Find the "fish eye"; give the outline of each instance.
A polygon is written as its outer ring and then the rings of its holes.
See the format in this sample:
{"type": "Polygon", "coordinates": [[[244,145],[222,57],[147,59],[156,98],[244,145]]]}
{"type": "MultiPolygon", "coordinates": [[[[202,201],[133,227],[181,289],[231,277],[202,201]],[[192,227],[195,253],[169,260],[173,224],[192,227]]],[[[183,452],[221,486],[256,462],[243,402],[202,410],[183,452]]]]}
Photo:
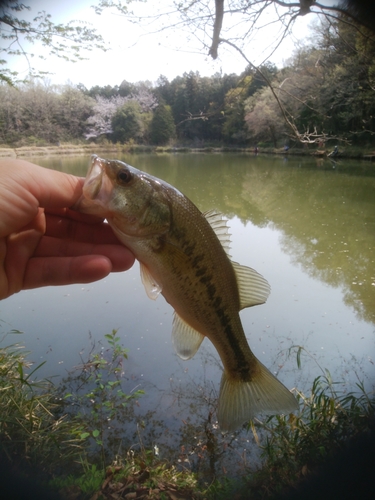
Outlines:
{"type": "Polygon", "coordinates": [[[129,170],[125,169],[121,169],[117,174],[117,179],[122,183],[126,184],[132,179],[132,175],[129,170]]]}

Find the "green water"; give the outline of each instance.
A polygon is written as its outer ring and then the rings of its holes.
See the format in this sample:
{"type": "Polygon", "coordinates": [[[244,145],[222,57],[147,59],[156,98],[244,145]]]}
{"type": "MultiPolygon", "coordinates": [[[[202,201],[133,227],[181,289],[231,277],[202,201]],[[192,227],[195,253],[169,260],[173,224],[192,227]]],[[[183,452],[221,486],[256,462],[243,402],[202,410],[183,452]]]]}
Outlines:
{"type": "MultiPolygon", "coordinates": [[[[241,317],[250,345],[256,356],[288,386],[308,390],[314,377],[328,369],[345,390],[352,390],[359,378],[370,391],[375,381],[374,359],[375,348],[375,165],[366,162],[317,160],[306,157],[257,156],[236,154],[193,154],[129,155],[119,158],[172,184],[190,198],[203,211],[214,209],[222,212],[229,220],[233,260],[254,268],[266,277],[271,285],[271,294],[266,304],[242,311],[241,317]],[[302,367],[298,370],[293,345],[302,345],[310,354],[302,357],[302,367]]],[[[43,374],[63,374],[79,361],[78,352],[89,350],[89,335],[98,342],[113,328],[118,328],[124,344],[130,352],[125,374],[129,381],[129,388],[144,388],[146,392],[136,413],[146,420],[145,444],[158,442],[159,448],[179,447],[196,438],[197,430],[215,405],[221,375],[220,362],[211,344],[205,340],[198,354],[191,361],[183,362],[175,355],[171,340],[172,310],[161,296],[155,303],[147,298],[140,280],[138,266],[128,272],[111,276],[97,283],[22,292],[0,303],[0,316],[10,327],[25,330],[24,342],[33,353],[35,362],[47,359],[43,374]],[[181,422],[195,422],[191,436],[181,422]]],[[[88,166],[89,157],[31,159],[46,167],[84,176],[88,166]]],[[[254,445],[247,434],[237,443],[241,450],[254,445]]],[[[136,435],[133,421],[128,423],[127,435],[136,435]]]]}
{"type": "MultiPolygon", "coordinates": [[[[333,287],[341,287],[345,296],[345,303],[354,309],[360,318],[375,323],[375,167],[372,163],[353,161],[332,162],[305,158],[257,157],[245,155],[223,154],[217,155],[177,154],[173,155],[124,155],[121,159],[174,185],[193,201],[203,211],[214,209],[219,210],[229,218],[237,217],[244,223],[250,222],[258,227],[271,227],[282,233],[281,248],[305,273],[333,287]]],[[[86,175],[88,158],[75,158],[42,160],[40,164],[79,175],[86,175]]]]}

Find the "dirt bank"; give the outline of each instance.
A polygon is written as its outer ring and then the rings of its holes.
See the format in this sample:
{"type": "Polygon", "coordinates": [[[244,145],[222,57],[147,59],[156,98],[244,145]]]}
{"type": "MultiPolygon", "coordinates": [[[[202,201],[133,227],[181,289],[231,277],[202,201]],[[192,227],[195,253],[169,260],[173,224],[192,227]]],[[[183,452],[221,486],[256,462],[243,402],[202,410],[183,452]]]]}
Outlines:
{"type": "Polygon", "coordinates": [[[73,156],[92,154],[101,151],[118,153],[126,150],[125,146],[119,145],[99,146],[95,144],[91,144],[87,145],[67,145],[57,146],[35,147],[5,148],[0,148],[0,157],[11,157],[15,158],[22,157],[40,156],[59,155],[75,155],[73,156]]]}

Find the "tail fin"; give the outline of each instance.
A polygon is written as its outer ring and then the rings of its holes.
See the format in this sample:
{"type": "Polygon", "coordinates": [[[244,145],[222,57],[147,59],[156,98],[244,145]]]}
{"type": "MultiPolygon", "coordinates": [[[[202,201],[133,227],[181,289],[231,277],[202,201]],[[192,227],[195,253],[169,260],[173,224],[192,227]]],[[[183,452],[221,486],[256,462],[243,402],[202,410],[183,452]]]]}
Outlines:
{"type": "Polygon", "coordinates": [[[218,420],[221,430],[226,431],[232,431],[239,427],[259,413],[270,414],[276,414],[289,413],[298,409],[298,405],[297,401],[291,392],[279,381],[270,372],[265,366],[258,361],[260,370],[256,377],[251,382],[243,382],[236,380],[230,379],[224,369],[222,377],[219,397],[218,420]]]}

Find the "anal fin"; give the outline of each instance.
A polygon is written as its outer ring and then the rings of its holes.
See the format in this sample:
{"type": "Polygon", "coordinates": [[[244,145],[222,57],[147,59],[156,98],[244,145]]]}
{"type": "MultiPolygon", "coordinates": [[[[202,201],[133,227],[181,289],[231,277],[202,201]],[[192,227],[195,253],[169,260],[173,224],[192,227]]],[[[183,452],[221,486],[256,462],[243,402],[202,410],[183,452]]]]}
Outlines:
{"type": "Polygon", "coordinates": [[[162,290],[162,288],[152,276],[147,267],[141,263],[140,265],[140,269],[141,279],[144,286],[147,294],[150,299],[154,300],[158,297],[162,290]]]}

